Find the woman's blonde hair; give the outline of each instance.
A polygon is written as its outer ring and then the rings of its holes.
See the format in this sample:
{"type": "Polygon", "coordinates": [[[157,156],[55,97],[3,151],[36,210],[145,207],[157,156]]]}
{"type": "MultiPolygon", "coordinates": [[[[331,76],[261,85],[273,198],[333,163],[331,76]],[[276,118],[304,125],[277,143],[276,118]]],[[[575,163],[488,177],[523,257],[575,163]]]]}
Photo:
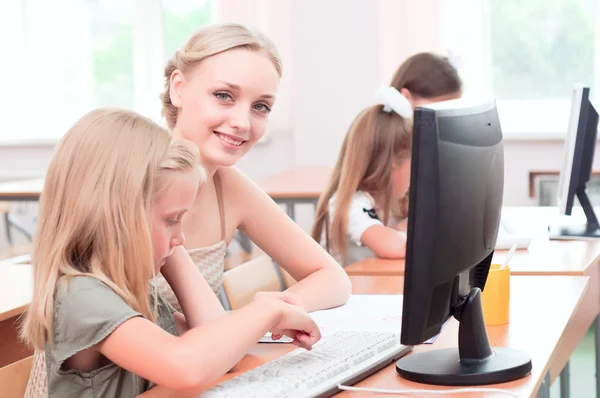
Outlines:
{"type": "Polygon", "coordinates": [[[191,36],[183,47],[177,50],[167,64],[164,71],[165,83],[165,91],[161,94],[162,108],[162,113],[165,118],[170,129],[176,125],[179,110],[173,105],[170,95],[170,78],[174,71],[178,70],[185,74],[205,59],[217,54],[234,49],[246,49],[258,52],[264,52],[272,62],[281,78],[282,72],[282,65],[280,57],[273,43],[264,35],[258,32],[254,32],[242,25],[230,23],[210,25],[200,29],[191,36]]]}
{"type": "Polygon", "coordinates": [[[168,131],[146,118],[132,112],[115,109],[98,109],[86,114],[71,127],[58,146],[48,169],[41,198],[33,253],[34,283],[34,295],[22,325],[21,336],[30,346],[40,349],[53,340],[53,320],[55,291],[60,277],[90,276],[102,281],[116,292],[128,305],[151,320],[155,319],[150,302],[149,281],[155,274],[150,227],[147,223],[151,202],[168,188],[174,171],[194,171],[201,174],[197,165],[198,153],[194,145],[186,141],[173,142],[168,131]]]}
{"type": "Polygon", "coordinates": [[[366,191],[383,203],[383,223],[387,225],[393,198],[392,172],[394,163],[403,161],[410,156],[412,141],[412,121],[403,118],[394,112],[383,112],[383,105],[375,105],[361,112],[353,122],[344,140],[331,178],[324,193],[320,197],[317,207],[315,221],[313,225],[312,236],[315,240],[320,241],[325,230],[327,249],[332,253],[340,256],[345,264],[347,255],[347,244],[348,212],[353,195],[358,191],[366,191]],[[335,211],[330,224],[329,203],[333,195],[336,195],[335,204],[335,211]]]}

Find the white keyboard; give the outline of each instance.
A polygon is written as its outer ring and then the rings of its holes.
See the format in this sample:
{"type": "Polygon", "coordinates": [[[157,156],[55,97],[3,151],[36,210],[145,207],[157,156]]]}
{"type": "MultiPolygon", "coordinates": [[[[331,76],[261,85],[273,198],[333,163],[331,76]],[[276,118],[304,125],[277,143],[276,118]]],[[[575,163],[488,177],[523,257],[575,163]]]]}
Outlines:
{"type": "Polygon", "coordinates": [[[322,338],[310,351],[299,348],[283,356],[224,382],[201,394],[202,398],[223,397],[258,397],[262,398],[275,397],[279,398],[304,397],[327,397],[339,392],[338,384],[352,385],[398,359],[413,348],[399,344],[399,334],[372,332],[338,332],[322,338]]]}

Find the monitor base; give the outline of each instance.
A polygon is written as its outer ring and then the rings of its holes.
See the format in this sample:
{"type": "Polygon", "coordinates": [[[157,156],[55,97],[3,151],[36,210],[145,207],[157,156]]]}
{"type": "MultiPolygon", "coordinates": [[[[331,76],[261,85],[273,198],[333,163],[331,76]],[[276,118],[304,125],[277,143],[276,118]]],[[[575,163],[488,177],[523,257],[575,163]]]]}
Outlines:
{"type": "MultiPolygon", "coordinates": [[[[549,235],[550,239],[555,240],[576,239],[587,238],[589,239],[600,238],[600,224],[594,210],[586,190],[586,186],[584,185],[576,189],[576,194],[583,210],[587,221],[585,225],[549,225],[549,235]]],[[[566,215],[570,215],[572,210],[569,206],[566,210],[566,215]]]]}
{"type": "Polygon", "coordinates": [[[477,287],[473,287],[462,303],[453,310],[454,317],[459,321],[458,347],[434,350],[409,355],[397,361],[396,370],[403,377],[412,381],[429,384],[446,385],[481,385],[501,383],[523,378],[529,374],[532,368],[530,356],[523,352],[508,348],[490,348],[483,316],[481,296],[481,290],[477,287]]]}
{"type": "Polygon", "coordinates": [[[401,376],[409,380],[427,384],[456,386],[496,384],[516,380],[527,376],[532,368],[530,356],[520,351],[506,348],[493,348],[493,354],[488,358],[482,360],[470,362],[461,362],[458,348],[448,348],[419,353],[410,354],[396,362],[396,370],[401,376]]]}
{"type": "Polygon", "coordinates": [[[570,240],[586,238],[592,239],[596,238],[600,238],[600,228],[595,228],[588,225],[550,225],[549,228],[549,238],[552,240],[570,240]]]}

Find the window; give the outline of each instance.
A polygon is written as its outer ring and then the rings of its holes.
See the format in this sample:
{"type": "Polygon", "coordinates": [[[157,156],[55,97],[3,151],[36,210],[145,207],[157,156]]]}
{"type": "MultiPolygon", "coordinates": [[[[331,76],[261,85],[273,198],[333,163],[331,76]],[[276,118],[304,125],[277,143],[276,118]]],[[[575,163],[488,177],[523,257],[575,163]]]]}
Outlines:
{"type": "Polygon", "coordinates": [[[541,134],[564,135],[568,123],[571,93],[574,84],[580,83],[592,86],[592,97],[600,99],[600,19],[600,0],[532,0],[528,1],[506,0],[459,0],[443,2],[442,11],[443,39],[445,48],[459,55],[464,62],[461,74],[465,82],[465,96],[493,95],[496,99],[503,129],[507,135],[526,137],[537,136],[541,134]]]}
{"type": "Polygon", "coordinates": [[[530,0],[525,2],[516,0],[489,0],[491,69],[492,85],[497,98],[501,100],[547,100],[568,99],[574,82],[581,82],[589,85],[593,84],[595,5],[595,0],[530,0]]]}
{"type": "Polygon", "coordinates": [[[87,0],[90,16],[90,30],[93,49],[92,54],[94,106],[117,106],[130,109],[134,109],[133,64],[133,21],[134,7],[132,1],[108,0],[87,0]]]}
{"type": "Polygon", "coordinates": [[[184,43],[191,33],[211,21],[213,0],[62,0],[60,9],[55,3],[44,0],[15,0],[0,4],[0,48],[7,49],[0,68],[6,78],[8,92],[13,93],[2,106],[5,116],[0,134],[0,143],[10,141],[26,142],[57,141],[77,119],[93,108],[104,106],[116,106],[134,110],[161,122],[159,94],[163,86],[163,70],[167,58],[184,43]]]}
{"type": "Polygon", "coordinates": [[[163,0],[163,6],[165,33],[165,40],[166,54],[167,60],[180,47],[184,44],[191,34],[196,31],[199,27],[210,24],[212,17],[212,5],[210,1],[206,0],[163,0]]]}

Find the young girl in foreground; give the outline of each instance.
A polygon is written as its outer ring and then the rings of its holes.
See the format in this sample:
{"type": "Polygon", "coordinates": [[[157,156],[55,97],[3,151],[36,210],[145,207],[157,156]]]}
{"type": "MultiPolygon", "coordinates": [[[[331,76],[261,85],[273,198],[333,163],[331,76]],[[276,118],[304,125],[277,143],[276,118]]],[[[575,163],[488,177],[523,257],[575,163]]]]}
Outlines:
{"type": "MultiPolygon", "coordinates": [[[[201,180],[195,146],[185,141],[173,142],[168,132],[149,120],[133,113],[119,110],[100,109],[87,114],[69,130],[59,145],[48,170],[42,195],[33,257],[34,275],[34,296],[22,326],[22,338],[38,351],[46,351],[48,397],[135,397],[156,384],[169,389],[194,394],[232,368],[269,329],[275,335],[285,334],[294,338],[296,344],[309,349],[320,337],[318,329],[308,315],[299,308],[273,298],[258,299],[239,310],[224,314],[220,318],[197,321],[201,314],[190,311],[192,318],[177,312],[151,287],[150,281],[159,271],[175,248],[183,244],[182,224],[185,213],[193,205],[201,180]]],[[[183,303],[187,292],[201,290],[204,300],[217,300],[206,283],[196,271],[197,278],[179,278],[174,274],[168,281],[183,303]]]]}
{"type": "Polygon", "coordinates": [[[330,181],[318,204],[312,236],[316,240],[322,242],[336,259],[345,266],[364,258],[375,255],[379,257],[396,258],[405,257],[406,234],[392,228],[391,206],[394,201],[399,201],[405,194],[408,188],[410,177],[410,158],[412,130],[412,108],[410,102],[393,87],[386,87],[377,94],[382,105],[373,106],[361,112],[352,124],[345,138],[330,181]]]}

